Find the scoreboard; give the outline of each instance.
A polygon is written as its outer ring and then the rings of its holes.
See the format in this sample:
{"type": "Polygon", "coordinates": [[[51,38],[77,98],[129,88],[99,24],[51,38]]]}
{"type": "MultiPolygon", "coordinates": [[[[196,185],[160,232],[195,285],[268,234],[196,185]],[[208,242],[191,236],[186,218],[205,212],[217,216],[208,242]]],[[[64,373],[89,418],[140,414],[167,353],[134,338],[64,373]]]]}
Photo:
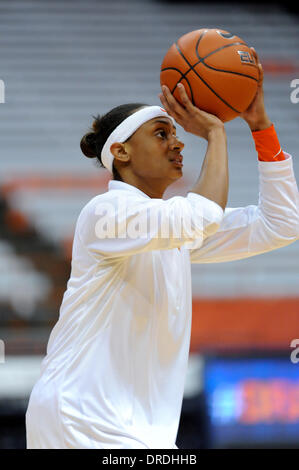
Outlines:
{"type": "Polygon", "coordinates": [[[287,354],[280,356],[264,357],[261,353],[260,357],[235,357],[206,357],[204,369],[204,393],[208,420],[209,436],[212,448],[237,448],[284,447],[299,448],[299,363],[293,363],[287,354]]]}

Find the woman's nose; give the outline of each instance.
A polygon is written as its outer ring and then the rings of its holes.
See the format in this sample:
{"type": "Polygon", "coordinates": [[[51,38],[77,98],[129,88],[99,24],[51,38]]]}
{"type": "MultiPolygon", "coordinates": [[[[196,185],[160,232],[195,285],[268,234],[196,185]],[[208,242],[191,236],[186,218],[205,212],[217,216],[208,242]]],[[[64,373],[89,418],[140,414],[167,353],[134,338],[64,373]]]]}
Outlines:
{"type": "Polygon", "coordinates": [[[173,135],[173,140],[171,144],[172,147],[175,148],[183,149],[184,148],[184,144],[178,137],[174,136],[173,135]]]}

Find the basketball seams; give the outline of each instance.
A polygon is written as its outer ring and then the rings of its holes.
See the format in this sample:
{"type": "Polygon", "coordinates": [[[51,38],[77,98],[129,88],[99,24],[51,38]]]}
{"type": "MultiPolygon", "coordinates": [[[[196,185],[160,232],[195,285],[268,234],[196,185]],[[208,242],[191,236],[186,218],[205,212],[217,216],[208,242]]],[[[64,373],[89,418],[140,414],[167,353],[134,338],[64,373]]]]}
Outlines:
{"type": "Polygon", "coordinates": [[[175,44],[177,48],[178,51],[185,61],[186,61],[190,68],[186,73],[188,73],[192,70],[198,77],[210,90],[213,93],[227,106],[235,112],[237,113],[241,113],[241,111],[239,111],[233,107],[227,102],[214,90],[208,84],[197,72],[189,62],[184,55],[180,49],[178,43],[176,42],[175,44]]]}
{"type": "MultiPolygon", "coordinates": [[[[201,58],[198,51],[198,47],[200,40],[203,36],[203,34],[199,39],[196,45],[195,51],[197,56],[200,60],[195,64],[192,66],[194,67],[200,63],[201,63],[208,68],[220,72],[236,74],[237,75],[246,77],[255,81],[258,82],[258,79],[244,73],[237,72],[233,71],[218,69],[212,66],[205,63],[204,60],[209,57],[223,49],[226,48],[236,45],[244,45],[248,47],[246,43],[242,42],[236,42],[226,45],[222,46],[219,48],[214,50],[205,56],[201,58]]],[[[255,67],[257,68],[256,64],[255,67]]]]}
{"type": "Polygon", "coordinates": [[[238,72],[226,70],[218,69],[209,65],[204,62],[198,62],[198,63],[194,65],[199,65],[197,64],[201,63],[206,67],[212,70],[219,72],[228,73],[237,75],[251,79],[257,82],[259,80],[249,75],[238,72]]]}
{"type": "Polygon", "coordinates": [[[191,68],[185,73],[183,73],[178,69],[174,67],[168,67],[161,69],[161,72],[168,70],[174,70],[179,73],[180,73],[181,77],[176,83],[176,84],[172,90],[170,90],[172,94],[177,86],[177,84],[181,82],[184,78],[185,79],[189,86],[191,95],[191,100],[193,105],[195,105],[194,100],[192,88],[190,84],[188,79],[186,78],[186,74],[190,72],[192,70],[191,68]]]}
{"type": "Polygon", "coordinates": [[[229,44],[225,45],[224,45],[220,47],[219,48],[212,51],[208,54],[205,56],[201,58],[199,55],[197,48],[196,49],[196,54],[200,61],[205,59],[218,52],[223,49],[237,45],[243,45],[247,47],[248,47],[246,43],[242,42],[236,42],[232,43],[229,44]]]}
{"type": "Polygon", "coordinates": [[[195,48],[197,52],[197,50],[198,46],[201,40],[204,36],[206,34],[207,30],[205,30],[200,36],[197,42],[195,48]]]}

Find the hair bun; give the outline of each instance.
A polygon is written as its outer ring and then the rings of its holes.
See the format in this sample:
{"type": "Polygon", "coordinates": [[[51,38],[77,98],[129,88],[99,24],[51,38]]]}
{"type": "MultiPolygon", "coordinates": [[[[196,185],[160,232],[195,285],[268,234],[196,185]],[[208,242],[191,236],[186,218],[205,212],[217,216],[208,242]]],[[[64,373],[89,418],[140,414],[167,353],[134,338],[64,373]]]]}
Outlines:
{"type": "Polygon", "coordinates": [[[84,135],[81,140],[80,145],[81,150],[84,155],[89,158],[95,158],[97,157],[96,144],[96,134],[93,132],[84,135]]]}

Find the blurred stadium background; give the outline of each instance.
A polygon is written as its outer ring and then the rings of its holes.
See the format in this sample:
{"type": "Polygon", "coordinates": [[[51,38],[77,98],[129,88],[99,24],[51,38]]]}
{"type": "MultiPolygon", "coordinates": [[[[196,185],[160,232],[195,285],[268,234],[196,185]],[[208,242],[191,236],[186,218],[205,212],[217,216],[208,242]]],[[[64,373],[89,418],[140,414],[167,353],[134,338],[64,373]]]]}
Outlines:
{"type": "MultiPolygon", "coordinates": [[[[235,33],[257,49],[265,70],[265,98],[269,116],[275,124],[283,148],[294,156],[294,170],[299,181],[298,133],[299,127],[299,103],[291,103],[291,81],[299,77],[299,25],[298,6],[293,2],[220,3],[195,1],[121,0],[0,0],[0,77],[5,86],[5,103],[0,104],[0,345],[6,354],[0,361],[0,448],[25,448],[24,416],[32,387],[37,379],[50,332],[58,318],[59,308],[69,275],[73,230],[79,211],[94,195],[106,191],[109,174],[81,155],[79,141],[91,124],[93,115],[106,112],[118,104],[141,101],[150,104],[159,104],[159,74],[162,58],[172,43],[186,32],[205,27],[218,27],[235,33]]],[[[299,364],[291,361],[291,341],[299,336],[299,242],[276,251],[246,260],[220,264],[192,266],[193,282],[193,323],[190,359],[177,444],[179,448],[192,449],[214,448],[299,447],[299,364]]],[[[239,118],[227,124],[230,178],[229,207],[257,204],[258,196],[257,158],[249,130],[239,118]]],[[[205,143],[178,128],[185,143],[184,178],[169,189],[165,196],[184,194],[199,174],[205,151],[205,143]]]]}

